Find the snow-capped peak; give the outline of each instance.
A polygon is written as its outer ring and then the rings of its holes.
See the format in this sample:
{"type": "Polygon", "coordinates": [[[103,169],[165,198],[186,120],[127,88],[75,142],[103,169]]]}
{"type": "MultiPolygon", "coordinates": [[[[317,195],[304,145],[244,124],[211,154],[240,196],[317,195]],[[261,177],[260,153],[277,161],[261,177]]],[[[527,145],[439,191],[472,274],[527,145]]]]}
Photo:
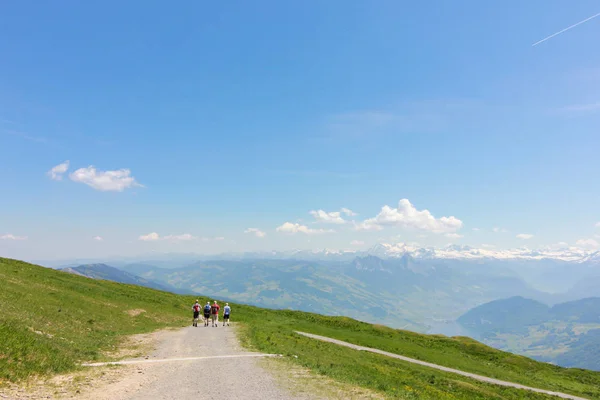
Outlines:
{"type": "Polygon", "coordinates": [[[382,257],[400,257],[407,254],[414,258],[422,258],[461,259],[525,259],[530,260],[553,259],[565,261],[590,262],[600,262],[600,252],[591,253],[581,249],[572,247],[559,249],[545,248],[534,250],[524,247],[515,249],[501,250],[486,248],[476,248],[468,246],[454,245],[449,245],[443,248],[425,247],[417,247],[404,243],[389,244],[387,243],[379,243],[366,252],[370,254],[382,257]]]}

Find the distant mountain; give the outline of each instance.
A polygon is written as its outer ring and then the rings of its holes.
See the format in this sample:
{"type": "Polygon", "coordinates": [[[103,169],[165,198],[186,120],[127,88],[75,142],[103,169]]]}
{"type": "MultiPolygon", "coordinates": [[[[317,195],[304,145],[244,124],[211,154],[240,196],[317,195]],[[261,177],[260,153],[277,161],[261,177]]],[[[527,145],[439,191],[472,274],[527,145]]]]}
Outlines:
{"type": "Polygon", "coordinates": [[[524,355],[543,361],[552,362],[562,366],[600,370],[600,298],[589,298],[558,304],[551,307],[533,300],[520,297],[513,297],[506,299],[493,301],[474,308],[458,318],[458,323],[466,329],[472,337],[494,347],[524,355]]]}
{"type": "Polygon", "coordinates": [[[551,309],[548,305],[529,299],[520,296],[516,296],[506,299],[496,300],[471,309],[456,320],[467,329],[478,334],[483,338],[501,333],[513,333],[528,334],[528,326],[541,324],[552,319],[551,309]]]}
{"type": "Polygon", "coordinates": [[[164,291],[177,292],[181,292],[181,291],[167,284],[160,284],[152,281],[104,264],[88,264],[75,267],[69,267],[61,269],[62,271],[94,279],[108,280],[122,283],[143,286],[164,291]]]}
{"type": "Polygon", "coordinates": [[[166,269],[147,264],[134,264],[123,267],[125,271],[181,290],[273,308],[290,308],[333,315],[346,315],[369,322],[383,323],[398,327],[423,332],[440,321],[452,321],[470,308],[492,300],[515,295],[539,297],[544,294],[531,288],[511,270],[505,268],[465,263],[457,260],[434,260],[418,259],[406,254],[401,257],[383,259],[372,255],[356,256],[352,260],[320,261],[285,259],[264,259],[199,261],[185,267],[166,269]]]}
{"type": "Polygon", "coordinates": [[[593,274],[585,276],[577,281],[568,291],[564,296],[567,300],[577,299],[583,297],[600,297],[600,266],[599,271],[593,274]]]}

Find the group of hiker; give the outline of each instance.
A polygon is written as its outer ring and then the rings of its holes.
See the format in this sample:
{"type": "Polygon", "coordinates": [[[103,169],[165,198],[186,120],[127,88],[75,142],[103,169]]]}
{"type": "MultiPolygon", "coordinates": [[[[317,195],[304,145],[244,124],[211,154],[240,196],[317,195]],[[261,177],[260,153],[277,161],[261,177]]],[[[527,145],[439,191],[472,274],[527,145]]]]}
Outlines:
{"type": "MultiPolygon", "coordinates": [[[[203,316],[204,326],[207,327],[211,321],[213,327],[217,327],[219,322],[218,323],[219,312],[221,307],[218,304],[216,299],[212,305],[208,301],[203,308],[203,316]]],[[[200,315],[201,307],[197,299],[195,303],[192,307],[193,315],[193,326],[197,328],[200,315]]],[[[229,327],[230,320],[231,308],[227,302],[223,310],[223,327],[226,323],[229,327]]]]}

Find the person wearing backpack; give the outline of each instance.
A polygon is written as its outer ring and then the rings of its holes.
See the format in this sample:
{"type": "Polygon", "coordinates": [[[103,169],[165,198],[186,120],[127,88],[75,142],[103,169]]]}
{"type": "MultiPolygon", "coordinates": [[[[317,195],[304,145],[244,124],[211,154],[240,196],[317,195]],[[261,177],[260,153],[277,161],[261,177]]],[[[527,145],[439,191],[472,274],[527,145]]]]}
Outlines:
{"type": "Polygon", "coordinates": [[[228,327],[229,326],[230,316],[231,311],[231,307],[230,307],[227,302],[224,308],[223,319],[223,325],[224,327],[226,322],[228,327]]]}
{"type": "Polygon", "coordinates": [[[218,315],[220,308],[220,307],[217,303],[217,301],[214,301],[214,303],[211,307],[212,326],[214,327],[218,327],[218,315]]]}
{"type": "Polygon", "coordinates": [[[208,325],[211,314],[211,307],[210,302],[207,302],[205,306],[204,307],[204,326],[207,327],[208,325]]]}
{"type": "Polygon", "coordinates": [[[197,325],[198,321],[200,312],[200,306],[198,301],[197,299],[195,303],[192,307],[193,313],[193,326],[195,327],[199,326],[197,325]]]}

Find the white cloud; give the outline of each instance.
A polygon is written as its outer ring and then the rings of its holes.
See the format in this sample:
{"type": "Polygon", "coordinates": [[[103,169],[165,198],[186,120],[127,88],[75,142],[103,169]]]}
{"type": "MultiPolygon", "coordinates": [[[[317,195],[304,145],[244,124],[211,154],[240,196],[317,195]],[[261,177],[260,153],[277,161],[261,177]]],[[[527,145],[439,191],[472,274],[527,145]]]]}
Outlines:
{"type": "Polygon", "coordinates": [[[11,234],[5,234],[1,236],[0,235],[0,240],[14,240],[19,241],[28,239],[27,238],[27,236],[18,236],[11,234]]]}
{"type": "Polygon", "coordinates": [[[140,236],[139,239],[139,240],[146,241],[156,241],[160,239],[160,236],[155,232],[149,234],[140,236]]]}
{"type": "Polygon", "coordinates": [[[253,234],[257,237],[260,238],[264,238],[266,235],[266,233],[257,228],[249,228],[245,230],[244,233],[249,234],[253,234]]]}
{"type": "Polygon", "coordinates": [[[358,215],[358,214],[347,208],[343,208],[342,207],[341,212],[348,216],[354,216],[358,215]]]}
{"type": "Polygon", "coordinates": [[[534,237],[535,236],[531,234],[527,234],[521,233],[523,234],[518,234],[517,233],[516,238],[524,240],[526,240],[530,239],[534,237]]]}
{"type": "Polygon", "coordinates": [[[49,171],[48,170],[47,174],[52,180],[60,181],[63,177],[63,174],[68,170],[69,166],[69,160],[68,160],[63,163],[59,164],[55,166],[49,171]]]}
{"type": "Polygon", "coordinates": [[[163,240],[180,241],[188,241],[196,239],[197,238],[188,233],[183,233],[185,234],[175,235],[169,235],[165,236],[162,238],[163,240]]]}
{"type": "Polygon", "coordinates": [[[363,241],[358,240],[354,240],[349,243],[353,246],[362,246],[366,243],[363,241]]]}
{"type": "Polygon", "coordinates": [[[368,219],[356,225],[356,229],[361,230],[381,230],[385,226],[390,226],[414,228],[429,231],[436,233],[449,233],[459,230],[463,225],[462,221],[453,216],[447,217],[436,218],[427,210],[418,210],[413,206],[407,198],[400,200],[397,208],[393,208],[387,205],[383,206],[380,212],[376,217],[368,219]]]}
{"type": "Polygon", "coordinates": [[[464,236],[457,233],[448,233],[444,235],[448,238],[455,239],[459,239],[464,237],[464,236]]]}
{"type": "Polygon", "coordinates": [[[559,250],[564,250],[569,248],[570,247],[568,243],[564,242],[559,242],[557,243],[547,246],[548,249],[556,251],[559,250]]]}
{"type": "Polygon", "coordinates": [[[595,226],[595,227],[600,228],[600,221],[596,223],[595,226]]]}
{"type": "Polygon", "coordinates": [[[354,228],[355,230],[368,231],[379,231],[383,230],[383,227],[376,222],[375,219],[372,218],[359,223],[354,222],[354,228]]]}
{"type": "Polygon", "coordinates": [[[69,175],[71,180],[75,182],[83,183],[99,191],[116,191],[120,192],[128,188],[137,186],[139,187],[143,187],[143,185],[139,184],[131,174],[130,169],[122,169],[110,171],[101,171],[92,166],[85,168],[80,168],[69,175]]]}
{"type": "Polygon", "coordinates": [[[331,233],[335,232],[334,230],[316,229],[312,229],[307,227],[307,226],[296,223],[287,222],[282,225],[276,228],[276,231],[279,232],[290,234],[302,233],[310,235],[313,234],[318,234],[331,233]]]}
{"type": "Polygon", "coordinates": [[[220,241],[225,240],[225,237],[220,236],[212,238],[210,237],[198,237],[193,235],[189,233],[177,234],[173,234],[164,236],[160,236],[157,232],[153,232],[146,235],[139,236],[139,240],[144,241],[168,241],[172,242],[187,241],[192,241],[199,240],[205,242],[212,241],[210,240],[220,241]]]}
{"type": "Polygon", "coordinates": [[[585,249],[594,250],[598,248],[599,244],[596,240],[592,239],[581,239],[576,242],[576,245],[580,247],[585,249]]]}
{"type": "Polygon", "coordinates": [[[508,231],[507,229],[496,227],[495,227],[491,230],[495,233],[507,233],[508,231]]]}
{"type": "Polygon", "coordinates": [[[95,236],[93,239],[96,241],[103,241],[103,238],[99,236],[95,236]]]}
{"type": "Polygon", "coordinates": [[[494,248],[497,246],[490,244],[482,244],[481,247],[486,248],[494,248]]]}
{"type": "Polygon", "coordinates": [[[472,230],[478,232],[476,231],[480,231],[480,228],[472,228],[472,230]]]}
{"type": "Polygon", "coordinates": [[[327,223],[334,224],[343,224],[348,222],[342,218],[340,212],[326,212],[322,210],[318,210],[316,211],[310,211],[309,214],[313,216],[317,222],[327,223]]]}

